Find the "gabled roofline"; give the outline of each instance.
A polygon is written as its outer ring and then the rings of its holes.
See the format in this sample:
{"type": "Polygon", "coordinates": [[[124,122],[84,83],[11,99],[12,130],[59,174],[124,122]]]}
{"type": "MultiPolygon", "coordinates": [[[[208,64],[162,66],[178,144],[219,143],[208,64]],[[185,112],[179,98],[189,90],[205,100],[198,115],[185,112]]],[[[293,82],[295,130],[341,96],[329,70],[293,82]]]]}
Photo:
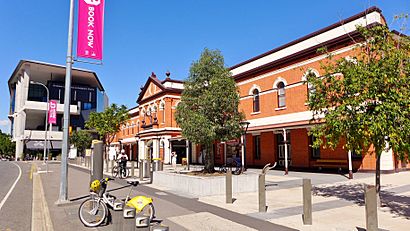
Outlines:
{"type": "MultiPolygon", "coordinates": [[[[28,63],[41,65],[48,66],[65,69],[66,67],[66,66],[55,64],[44,62],[33,60],[20,60],[18,64],[11,75],[8,81],[9,89],[10,91],[11,82],[13,78],[25,63],[28,63]]],[[[89,70],[78,68],[72,68],[72,70],[93,74],[98,83],[100,91],[105,91],[104,88],[97,75],[96,72],[89,70]]]]}
{"type": "Polygon", "coordinates": [[[144,95],[151,81],[156,83],[160,88],[162,90],[166,89],[165,88],[163,84],[158,80],[154,72],[152,72],[151,77],[150,75],[144,86],[141,90],[141,92],[140,92],[136,102],[139,103],[144,95]]]}
{"type": "MultiPolygon", "coordinates": [[[[229,68],[231,70],[252,62],[261,58],[269,55],[296,44],[300,42],[308,39],[338,27],[355,20],[359,18],[363,17],[368,14],[374,12],[378,12],[380,13],[382,12],[378,7],[374,6],[369,8],[364,11],[345,19],[326,27],[295,40],[269,51],[240,63],[233,66],[229,68]]],[[[381,18],[382,17],[384,21],[386,21],[383,15],[381,14],[381,18]]]]}

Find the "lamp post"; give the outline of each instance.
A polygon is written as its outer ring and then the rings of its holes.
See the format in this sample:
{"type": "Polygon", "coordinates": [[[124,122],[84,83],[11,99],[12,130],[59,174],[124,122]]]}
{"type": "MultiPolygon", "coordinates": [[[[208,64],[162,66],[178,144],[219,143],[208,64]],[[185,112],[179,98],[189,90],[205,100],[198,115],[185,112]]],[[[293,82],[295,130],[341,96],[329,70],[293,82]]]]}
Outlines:
{"type": "Polygon", "coordinates": [[[242,171],[246,171],[246,133],[249,126],[250,122],[246,121],[241,121],[240,124],[242,128],[243,133],[242,134],[243,147],[242,158],[242,171]]]}
{"type": "Polygon", "coordinates": [[[47,104],[45,116],[45,129],[44,146],[44,154],[43,160],[44,158],[44,162],[46,165],[46,172],[48,172],[47,154],[47,143],[48,123],[48,119],[49,101],[49,91],[48,87],[44,84],[40,82],[30,81],[30,84],[43,86],[46,90],[47,96],[46,102],[47,104]]]}

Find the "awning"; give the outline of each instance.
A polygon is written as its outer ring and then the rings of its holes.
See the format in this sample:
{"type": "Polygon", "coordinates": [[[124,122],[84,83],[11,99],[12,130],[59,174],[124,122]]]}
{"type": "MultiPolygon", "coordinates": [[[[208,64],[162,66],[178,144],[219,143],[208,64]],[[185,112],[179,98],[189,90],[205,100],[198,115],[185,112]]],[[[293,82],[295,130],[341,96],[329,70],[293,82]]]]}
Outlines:
{"type": "Polygon", "coordinates": [[[120,139],[121,143],[125,144],[123,143],[136,143],[137,141],[136,137],[132,137],[130,138],[126,138],[121,140],[120,139]]]}
{"type": "MultiPolygon", "coordinates": [[[[44,149],[44,139],[43,141],[37,140],[31,140],[26,143],[26,148],[32,150],[37,150],[44,149]]],[[[62,149],[62,141],[47,141],[47,148],[52,150],[53,149],[62,149]]]]}

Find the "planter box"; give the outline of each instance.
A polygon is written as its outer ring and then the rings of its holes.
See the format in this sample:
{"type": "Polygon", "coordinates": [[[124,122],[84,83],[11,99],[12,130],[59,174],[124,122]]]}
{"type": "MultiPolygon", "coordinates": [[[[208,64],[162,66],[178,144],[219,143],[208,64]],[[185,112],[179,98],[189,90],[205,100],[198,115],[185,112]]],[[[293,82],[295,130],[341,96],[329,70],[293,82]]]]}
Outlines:
{"type": "MultiPolygon", "coordinates": [[[[208,177],[194,176],[183,174],[173,173],[160,171],[162,172],[154,172],[153,183],[155,186],[166,187],[172,191],[190,195],[195,196],[202,196],[221,195],[225,194],[225,176],[216,176],[208,177]]],[[[235,175],[232,176],[233,189],[233,193],[252,192],[256,192],[258,184],[258,174],[249,174],[245,173],[247,174],[235,175]]]]}

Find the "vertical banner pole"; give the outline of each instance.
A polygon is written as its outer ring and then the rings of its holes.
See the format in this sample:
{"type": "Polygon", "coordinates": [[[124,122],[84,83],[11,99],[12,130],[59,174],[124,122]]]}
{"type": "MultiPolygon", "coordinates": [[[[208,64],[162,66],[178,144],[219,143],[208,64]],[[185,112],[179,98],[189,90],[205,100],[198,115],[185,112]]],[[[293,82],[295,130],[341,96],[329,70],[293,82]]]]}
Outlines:
{"type": "Polygon", "coordinates": [[[69,134],[70,106],[71,84],[71,80],[72,62],[73,64],[72,56],[73,34],[74,10],[74,0],[70,0],[69,26],[68,29],[68,41],[66,63],[65,90],[64,100],[63,133],[63,140],[62,149],[61,164],[60,187],[60,191],[59,196],[58,203],[66,203],[68,200],[67,190],[68,186],[68,170],[67,159],[69,146],[68,142],[69,134]]]}

